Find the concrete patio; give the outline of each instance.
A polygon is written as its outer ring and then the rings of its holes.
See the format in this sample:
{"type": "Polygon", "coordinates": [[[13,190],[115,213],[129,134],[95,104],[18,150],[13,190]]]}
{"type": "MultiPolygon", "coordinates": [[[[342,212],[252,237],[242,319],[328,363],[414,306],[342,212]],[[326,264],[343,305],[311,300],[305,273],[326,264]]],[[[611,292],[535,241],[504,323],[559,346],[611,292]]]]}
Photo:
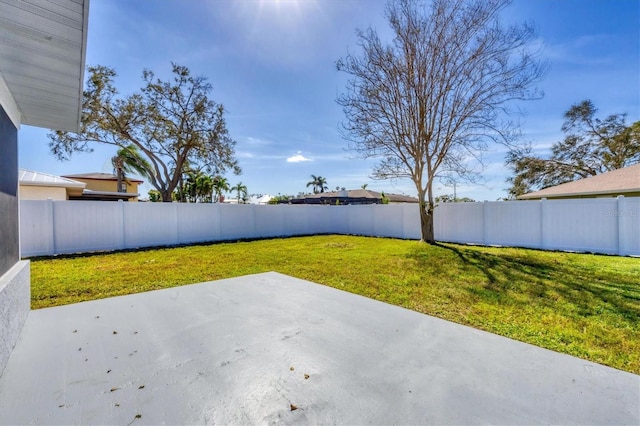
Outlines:
{"type": "Polygon", "coordinates": [[[53,308],[32,311],[0,380],[0,424],[263,424],[267,423],[346,424],[640,424],[640,376],[631,374],[316,284],[275,273],[268,273],[53,308]]]}

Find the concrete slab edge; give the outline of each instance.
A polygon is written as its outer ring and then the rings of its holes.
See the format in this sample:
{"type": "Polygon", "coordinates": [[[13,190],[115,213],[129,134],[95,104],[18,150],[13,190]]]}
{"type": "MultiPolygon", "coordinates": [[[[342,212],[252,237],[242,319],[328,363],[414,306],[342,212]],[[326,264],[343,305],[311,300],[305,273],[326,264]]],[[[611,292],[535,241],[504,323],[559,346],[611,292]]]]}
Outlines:
{"type": "Polygon", "coordinates": [[[18,340],[23,327],[30,311],[30,261],[19,261],[8,271],[0,278],[0,377],[1,377],[10,355],[18,340]]]}

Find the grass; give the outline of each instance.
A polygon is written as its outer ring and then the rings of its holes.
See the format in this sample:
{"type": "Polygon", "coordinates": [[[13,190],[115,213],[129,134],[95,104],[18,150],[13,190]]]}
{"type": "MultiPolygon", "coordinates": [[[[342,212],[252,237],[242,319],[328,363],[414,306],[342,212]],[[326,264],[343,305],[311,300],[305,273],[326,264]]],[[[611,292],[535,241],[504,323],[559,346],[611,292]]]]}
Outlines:
{"type": "Polygon", "coordinates": [[[447,244],[432,246],[413,241],[349,236],[315,236],[231,243],[33,260],[31,265],[32,283],[32,305],[34,309],[262,272],[275,271],[312,281],[540,346],[638,374],[640,370],[640,259],[595,255],[548,252],[522,249],[478,247],[447,244]]]}

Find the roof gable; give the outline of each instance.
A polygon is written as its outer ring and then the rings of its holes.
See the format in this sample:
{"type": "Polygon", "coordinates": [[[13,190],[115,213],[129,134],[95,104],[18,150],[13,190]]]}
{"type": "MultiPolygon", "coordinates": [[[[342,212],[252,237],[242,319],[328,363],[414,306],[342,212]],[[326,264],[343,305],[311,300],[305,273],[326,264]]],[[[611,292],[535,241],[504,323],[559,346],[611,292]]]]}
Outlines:
{"type": "Polygon", "coordinates": [[[29,186],[48,186],[53,187],[76,188],[85,188],[86,184],[81,182],[59,176],[23,169],[19,169],[19,184],[29,186]]]}

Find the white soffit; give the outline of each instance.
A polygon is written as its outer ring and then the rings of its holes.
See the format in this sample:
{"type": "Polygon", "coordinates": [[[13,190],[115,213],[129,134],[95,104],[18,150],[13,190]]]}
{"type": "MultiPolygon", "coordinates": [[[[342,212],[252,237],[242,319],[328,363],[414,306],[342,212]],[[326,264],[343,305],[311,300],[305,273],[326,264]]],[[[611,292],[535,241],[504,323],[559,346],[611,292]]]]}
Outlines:
{"type": "Polygon", "coordinates": [[[46,128],[69,131],[77,131],[80,123],[87,33],[89,0],[0,0],[0,72],[21,114],[21,123],[46,128]]]}

